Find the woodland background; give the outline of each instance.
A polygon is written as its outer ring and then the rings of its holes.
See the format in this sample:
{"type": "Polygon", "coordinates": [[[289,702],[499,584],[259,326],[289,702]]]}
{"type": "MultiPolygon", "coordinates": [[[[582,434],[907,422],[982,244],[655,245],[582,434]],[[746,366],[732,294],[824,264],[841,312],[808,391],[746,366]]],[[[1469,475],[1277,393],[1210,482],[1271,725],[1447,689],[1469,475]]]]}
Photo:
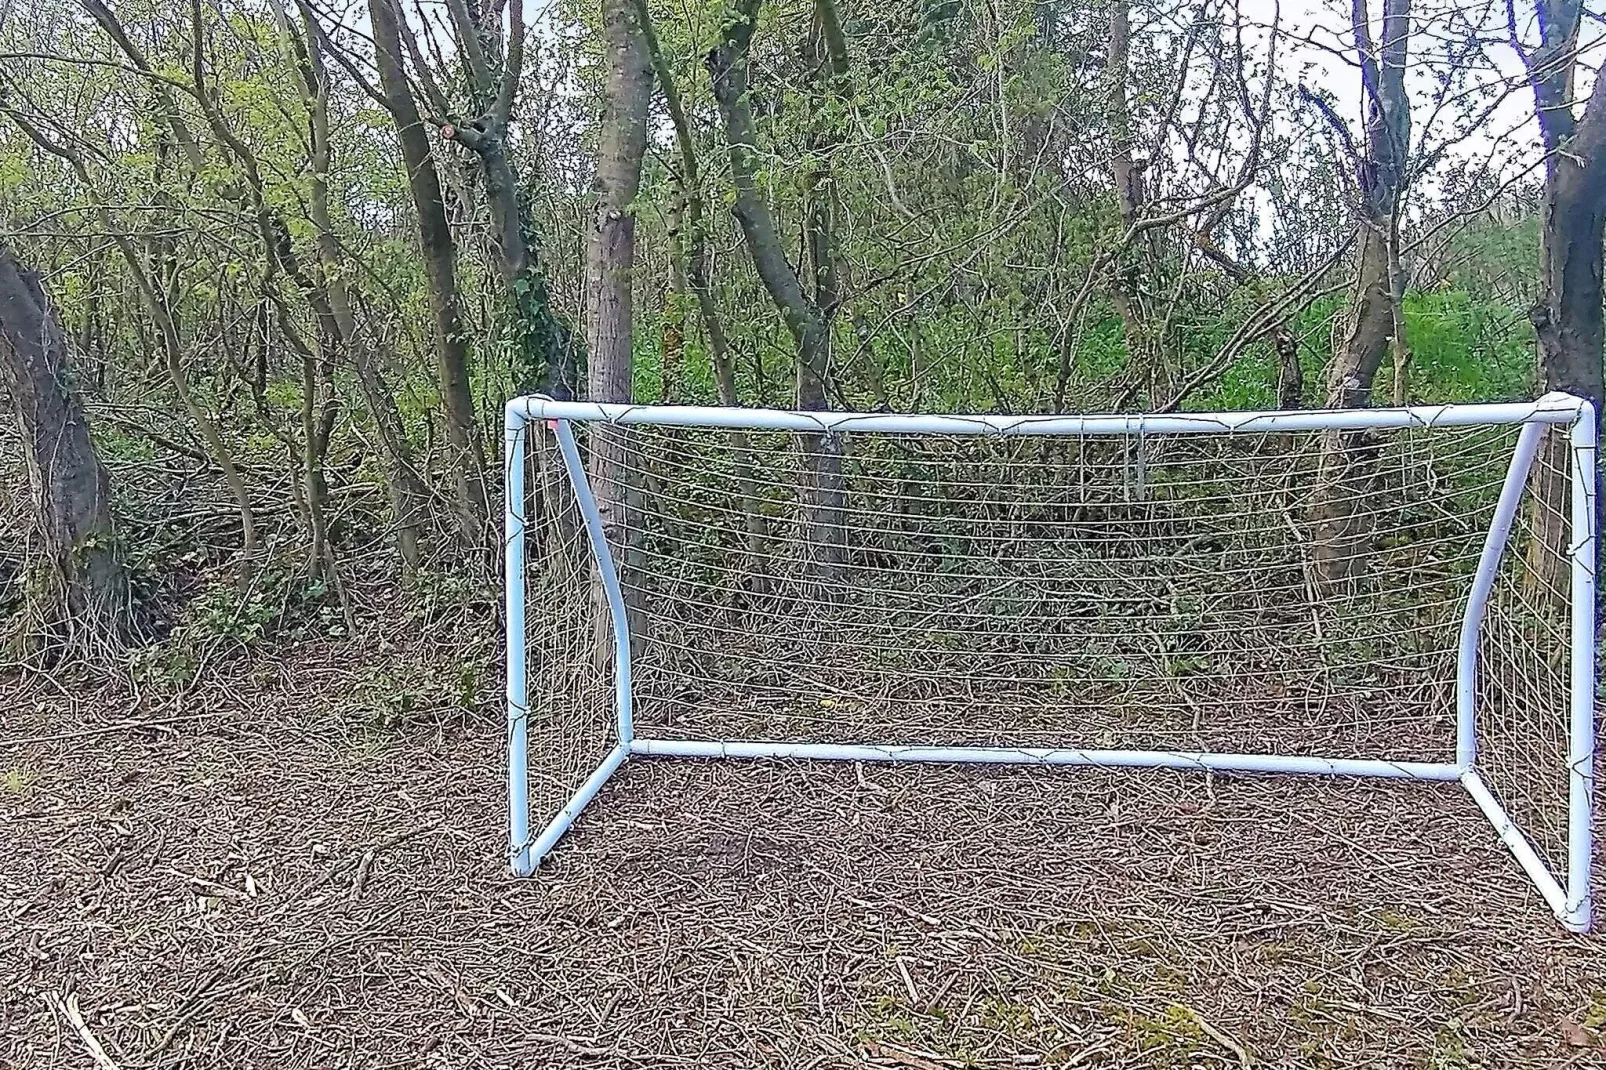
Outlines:
{"type": "Polygon", "coordinates": [[[429,2],[7,0],[0,8],[0,366],[11,412],[0,445],[0,610],[13,663],[162,636],[182,640],[117,654],[138,672],[181,681],[217,650],[258,641],[488,622],[495,613],[502,403],[527,391],[604,400],[905,411],[1178,410],[1524,398],[1554,388],[1601,399],[1601,245],[1606,206],[1606,79],[1596,79],[1606,21],[1583,0],[1535,4],[1417,0],[1294,9],[1243,0],[931,0],[695,3],[468,0],[429,2]]]}

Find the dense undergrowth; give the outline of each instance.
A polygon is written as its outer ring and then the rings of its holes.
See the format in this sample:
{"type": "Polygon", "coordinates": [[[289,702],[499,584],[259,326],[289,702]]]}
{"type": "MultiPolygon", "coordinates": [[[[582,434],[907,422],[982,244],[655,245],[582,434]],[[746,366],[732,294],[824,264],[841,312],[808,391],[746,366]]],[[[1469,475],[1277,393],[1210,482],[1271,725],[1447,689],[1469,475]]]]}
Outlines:
{"type": "MultiPolygon", "coordinates": [[[[331,534],[341,568],[334,579],[309,575],[301,519],[292,507],[267,514],[262,566],[243,590],[230,569],[240,547],[225,489],[214,470],[182,450],[182,432],[175,426],[168,435],[133,428],[116,403],[92,401],[95,434],[113,474],[119,527],[144,613],[144,640],[126,652],[125,669],[147,682],[182,687],[203,664],[261,646],[409,635],[435,638],[450,649],[468,633],[487,636],[497,631],[498,583],[490,556],[436,558],[404,583],[392,548],[380,473],[359,455],[331,457],[330,478],[338,503],[331,534]]],[[[1425,402],[1501,400],[1532,397],[1532,331],[1520,312],[1454,289],[1408,294],[1407,327],[1411,342],[1410,399],[1425,402]]],[[[1185,406],[1195,410],[1251,409],[1275,406],[1277,369],[1266,345],[1247,351],[1185,406]]],[[[1332,344],[1342,342],[1343,298],[1334,295],[1307,308],[1296,322],[1307,405],[1319,405],[1332,344]]],[[[963,382],[941,378],[942,360],[925,380],[898,366],[890,344],[880,347],[890,379],[927,384],[911,393],[912,407],[928,410],[997,411],[963,382]]],[[[1088,331],[1080,358],[1091,371],[1082,395],[1107,398],[1126,361],[1118,321],[1088,331]]],[[[9,552],[0,555],[0,616],[22,612],[29,557],[18,514],[11,512],[9,552]]],[[[705,353],[692,337],[675,402],[717,403],[705,353]]],[[[267,479],[284,480],[284,444],[266,433],[248,436],[241,464],[267,479]]],[[[661,348],[643,343],[636,352],[636,387],[642,401],[659,401],[662,394],[661,348]]],[[[1232,330],[1227,314],[1184,334],[1198,349],[1181,360],[1204,361],[1232,330]]],[[[1041,380],[1053,358],[1040,347],[1003,350],[995,357],[999,368],[1037,368],[1041,380]]],[[[927,325],[928,347],[962,330],[962,323],[937,320],[927,325]]],[[[16,503],[26,490],[15,477],[6,489],[16,503]]]]}

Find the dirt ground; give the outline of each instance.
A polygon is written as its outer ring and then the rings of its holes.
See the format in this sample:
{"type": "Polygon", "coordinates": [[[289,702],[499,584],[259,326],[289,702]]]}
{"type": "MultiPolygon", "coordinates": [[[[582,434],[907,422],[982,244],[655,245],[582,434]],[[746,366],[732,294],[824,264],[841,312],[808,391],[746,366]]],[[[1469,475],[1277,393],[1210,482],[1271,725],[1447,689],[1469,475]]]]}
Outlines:
{"type": "Polygon", "coordinates": [[[1606,1066],[1606,939],[1563,934],[1459,788],[1062,770],[994,771],[635,761],[615,780],[535,879],[506,875],[503,729],[492,701],[471,714],[411,707],[398,727],[375,719],[372,698],[350,681],[419,673],[407,656],[332,648],[216,665],[180,700],[34,678],[0,683],[0,1065],[31,1070],[60,1067],[831,1067],[1606,1066]]]}

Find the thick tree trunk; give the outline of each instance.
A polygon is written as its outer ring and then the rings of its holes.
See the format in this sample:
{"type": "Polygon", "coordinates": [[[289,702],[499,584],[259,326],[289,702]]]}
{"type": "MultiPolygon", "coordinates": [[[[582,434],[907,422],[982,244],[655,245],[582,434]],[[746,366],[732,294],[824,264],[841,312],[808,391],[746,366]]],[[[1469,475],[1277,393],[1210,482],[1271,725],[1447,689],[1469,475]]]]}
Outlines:
{"type": "Polygon", "coordinates": [[[484,461],[469,382],[469,350],[458,307],[455,247],[425,129],[407,81],[398,26],[399,15],[391,0],[369,0],[378,76],[397,130],[411,197],[414,204],[434,326],[437,373],[444,408],[446,436],[451,451],[460,530],[467,546],[477,549],[482,545],[488,508],[485,495],[484,461]]]}
{"type": "MultiPolygon", "coordinates": [[[[1570,153],[1553,157],[1547,174],[1545,213],[1542,232],[1541,299],[1530,312],[1537,336],[1539,370],[1545,390],[1566,392],[1590,400],[1598,411],[1602,402],[1603,302],[1603,241],[1606,237],[1606,158],[1589,159],[1570,153]]],[[[1546,445],[1538,460],[1532,488],[1535,502],[1528,553],[1530,582],[1540,591],[1565,592],[1570,518],[1570,457],[1564,432],[1549,434],[1546,445]]],[[[1599,531],[1601,511],[1597,508],[1596,526],[1599,531]]]]}
{"type": "Polygon", "coordinates": [[[1346,342],[1329,367],[1327,386],[1327,405],[1332,408],[1361,408],[1371,406],[1376,375],[1389,351],[1390,342],[1395,333],[1395,309],[1389,272],[1389,243],[1386,219],[1369,218],[1361,224],[1363,229],[1351,323],[1346,342]]]}
{"type": "MultiPolygon", "coordinates": [[[[1342,585],[1359,577],[1364,570],[1368,507],[1366,503],[1379,447],[1377,435],[1366,431],[1328,431],[1322,433],[1319,468],[1312,507],[1314,525],[1312,555],[1317,575],[1326,585],[1342,585]]],[[[1351,328],[1345,348],[1335,355],[1328,372],[1326,407],[1336,409],[1369,407],[1373,384],[1394,336],[1394,305],[1389,277],[1386,230],[1371,219],[1364,226],[1351,328]]]]}
{"type": "MultiPolygon", "coordinates": [[[[651,93],[652,67],[633,0],[602,0],[605,53],[605,103],[597,161],[593,226],[588,242],[586,274],[587,300],[586,337],[590,399],[603,402],[629,402],[632,398],[632,273],[635,257],[634,202],[639,191],[651,93]]],[[[592,428],[589,474],[605,536],[621,569],[631,570],[632,540],[630,508],[633,483],[629,429],[600,423],[592,428]]],[[[636,592],[641,586],[631,583],[626,586],[632,638],[643,638],[636,592]]]]}
{"type": "Polygon", "coordinates": [[[117,642],[130,628],[131,614],[127,577],[115,540],[109,476],[96,451],[73,379],[66,335],[50,309],[36,274],[19,266],[8,249],[0,248],[0,371],[18,419],[35,510],[35,526],[46,555],[51,587],[42,622],[54,637],[80,649],[117,642]]]}
{"type": "MultiPolygon", "coordinates": [[[[1603,399],[1603,239],[1606,235],[1606,77],[1596,77],[1581,116],[1577,109],[1575,82],[1584,10],[1581,0],[1559,0],[1534,7],[1542,46],[1522,55],[1547,156],[1540,270],[1541,296],[1530,314],[1537,335],[1539,375],[1546,389],[1565,391],[1592,401],[1598,415],[1603,399]]],[[[1570,459],[1564,435],[1551,433],[1538,459],[1532,485],[1531,537],[1527,551],[1531,592],[1564,599],[1566,590],[1566,554],[1570,536],[1570,459]]],[[[1603,513],[1597,496],[1594,529],[1599,533],[1603,513]]],[[[1602,548],[1598,541],[1596,569],[1598,575],[1602,548]]]]}
{"type": "Polygon", "coordinates": [[[1547,200],[1543,232],[1542,300],[1532,313],[1538,340],[1539,363],[1546,389],[1564,391],[1587,399],[1599,407],[1602,400],[1603,294],[1603,234],[1606,230],[1606,158],[1587,170],[1570,161],[1559,161],[1555,177],[1547,185],[1547,200]]]}

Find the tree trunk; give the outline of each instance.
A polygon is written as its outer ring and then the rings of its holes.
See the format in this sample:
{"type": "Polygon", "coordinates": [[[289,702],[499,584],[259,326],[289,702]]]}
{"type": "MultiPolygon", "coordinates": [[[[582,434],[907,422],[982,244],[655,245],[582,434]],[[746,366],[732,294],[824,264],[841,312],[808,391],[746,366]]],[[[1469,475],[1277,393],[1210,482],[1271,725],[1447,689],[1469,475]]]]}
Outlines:
{"type": "MultiPolygon", "coordinates": [[[[794,339],[797,352],[796,403],[801,410],[824,411],[829,408],[827,389],[829,366],[828,322],[815,302],[805,293],[795,269],[788,260],[770,210],[756,183],[756,135],[748,95],[748,54],[761,0],[737,0],[732,18],[723,27],[720,42],[705,59],[725,127],[735,196],[733,211],[758,274],[794,339]]],[[[832,435],[807,433],[800,436],[805,471],[801,505],[803,546],[810,559],[829,571],[845,556],[840,442],[832,435]]]]}
{"type": "Polygon", "coordinates": [[[43,624],[76,649],[116,643],[131,627],[128,579],[115,540],[109,475],[98,456],[73,379],[66,335],[49,307],[36,273],[21,268],[7,249],[0,246],[0,371],[18,418],[35,509],[35,526],[46,554],[51,584],[43,624]]]}
{"type": "MultiPolygon", "coordinates": [[[[668,265],[669,284],[660,301],[659,404],[674,405],[680,400],[680,386],[684,372],[687,319],[687,308],[691,300],[681,257],[672,254],[668,265]]],[[[670,227],[679,225],[675,207],[671,206],[669,217],[670,227]]]]}
{"type": "Polygon", "coordinates": [[[1299,354],[1298,338],[1286,321],[1275,325],[1270,332],[1272,345],[1277,358],[1278,371],[1277,386],[1278,409],[1291,410],[1303,407],[1304,376],[1299,354]]]}
{"type": "Polygon", "coordinates": [[[1547,182],[1541,269],[1542,298],[1532,313],[1538,341],[1539,364],[1546,388],[1578,395],[1599,406],[1602,400],[1603,296],[1603,235],[1606,231],[1606,157],[1595,161],[1586,170],[1573,159],[1556,159],[1552,175],[1547,182]]]}
{"type": "MultiPolygon", "coordinates": [[[[1144,202],[1143,168],[1134,158],[1128,97],[1130,36],[1130,0],[1116,0],[1111,10],[1106,73],[1108,118],[1111,139],[1110,166],[1123,232],[1136,221],[1140,205],[1144,202]]],[[[1141,243],[1128,250],[1116,266],[1111,279],[1111,299],[1122,322],[1128,352],[1127,375],[1136,390],[1152,398],[1159,398],[1136,282],[1143,272],[1142,249],[1147,247],[1141,243]]]]}
{"type": "MultiPolygon", "coordinates": [[[[328,442],[338,416],[338,394],[334,385],[332,350],[340,346],[341,334],[323,288],[302,268],[285,218],[270,205],[255,153],[232,129],[218,100],[206,82],[204,15],[201,0],[191,0],[191,52],[193,92],[215,137],[234,154],[249,193],[268,266],[289,275],[311,307],[316,320],[315,339],[311,346],[302,338],[291,313],[274,284],[264,284],[264,292],[278,309],[281,333],[302,358],[301,457],[305,511],[310,539],[308,578],[338,586],[333,547],[328,535],[328,491],[324,471],[328,442]]],[[[317,176],[327,171],[327,140],[313,149],[312,169],[317,176]]],[[[319,179],[314,177],[315,196],[319,179]]]]}
{"type": "MultiPolygon", "coordinates": [[[[810,88],[813,108],[809,145],[813,162],[804,182],[804,243],[814,286],[813,303],[824,325],[820,337],[821,353],[798,363],[797,394],[800,408],[821,411],[831,408],[828,392],[833,370],[832,323],[842,300],[835,239],[836,191],[830,157],[841,137],[832,127],[852,105],[847,99],[848,58],[835,0],[815,0],[807,54],[818,75],[810,88]]],[[[837,436],[810,436],[805,440],[807,520],[814,528],[807,545],[818,547],[819,560],[832,567],[846,557],[846,533],[841,515],[845,506],[842,443],[837,436]]]]}
{"type": "Polygon", "coordinates": [[[157,279],[144,276],[137,251],[126,238],[119,238],[118,244],[133,273],[149,311],[156,323],[168,377],[181,404],[195,425],[220,469],[234,499],[240,516],[242,544],[240,561],[236,573],[236,587],[244,594],[255,581],[258,538],[254,505],[243,474],[236,463],[233,453],[214,420],[195,399],[184,362],[183,349],[169,296],[156,290],[157,279]]]}
{"type": "MultiPolygon", "coordinates": [[[[1317,576],[1326,585],[1346,585],[1364,571],[1368,490],[1380,443],[1373,431],[1323,431],[1313,510],[1312,557],[1317,576]]],[[[1363,236],[1352,325],[1345,348],[1335,356],[1329,369],[1326,407],[1334,409],[1361,408],[1371,405],[1373,382],[1394,337],[1394,309],[1388,273],[1387,239],[1381,228],[1368,221],[1363,236]]]]}
{"type": "MultiPolygon", "coordinates": [[[[1327,406],[1338,410],[1371,406],[1376,373],[1391,350],[1396,354],[1403,383],[1405,338],[1396,295],[1396,220],[1410,137],[1410,109],[1404,82],[1410,31],[1410,0],[1383,0],[1382,41],[1373,45],[1366,0],[1353,0],[1352,26],[1368,107],[1365,153],[1352,156],[1361,244],[1350,331],[1344,349],[1334,356],[1327,378],[1327,406]]],[[[1321,436],[1321,458],[1311,505],[1313,564],[1320,583],[1331,590],[1352,588],[1363,573],[1370,511],[1367,500],[1381,441],[1375,433],[1327,431],[1321,436]]],[[[1345,144],[1351,144],[1346,128],[1328,111],[1345,144]]]]}
{"type": "Polygon", "coordinates": [[[333,586],[335,582],[336,563],[329,535],[329,496],[325,468],[328,442],[337,415],[328,350],[338,342],[322,330],[317,352],[302,339],[286,307],[279,305],[281,334],[301,358],[302,376],[300,416],[300,458],[309,536],[308,576],[313,583],[323,581],[333,586]]]}
{"type": "MultiPolygon", "coordinates": [[[[1557,0],[1533,6],[1541,44],[1529,52],[1516,43],[1534,99],[1546,156],[1540,268],[1540,298],[1529,312],[1536,334],[1539,377],[1546,389],[1564,391],[1589,400],[1598,412],[1603,400],[1603,240],[1606,236],[1606,77],[1597,76],[1581,115],[1578,111],[1576,81],[1584,6],[1581,0],[1557,0]]],[[[1570,458],[1564,434],[1551,431],[1539,456],[1531,482],[1530,539],[1527,549],[1529,594],[1564,601],[1570,528],[1569,477],[1570,458]]],[[[1603,505],[1597,495],[1594,531],[1600,532],[1603,505]]],[[[1596,574],[1601,562],[1601,545],[1597,541],[1596,574]]]]}
{"type": "Polygon", "coordinates": [[[345,252],[334,230],[329,204],[329,177],[332,153],[328,106],[330,84],[322,41],[313,13],[301,3],[298,7],[305,33],[295,31],[280,0],[274,0],[275,17],[292,55],[292,67],[303,95],[311,139],[308,216],[316,231],[317,287],[338,340],[351,352],[357,375],[358,387],[371,413],[385,465],[386,484],[396,526],[396,544],[402,579],[409,582],[416,574],[421,560],[421,536],[429,493],[416,471],[399,412],[370,339],[359,331],[344,277],[345,252]]]}
{"type": "MultiPolygon", "coordinates": [[[[634,0],[644,39],[674,128],[680,166],[671,170],[673,189],[667,240],[676,280],[692,291],[707,343],[721,405],[733,407],[741,405],[734,362],[709,276],[708,243],[704,200],[694,139],[673,74],[658,42],[646,0],[634,0]]],[[[732,430],[729,435],[733,452],[735,479],[740,495],[750,561],[746,573],[752,592],[759,595],[768,589],[767,564],[768,525],[761,509],[761,497],[756,483],[750,441],[745,431],[732,430]]]]}
{"type": "MultiPolygon", "coordinates": [[[[530,229],[531,221],[520,194],[518,173],[508,154],[509,134],[523,68],[525,26],[522,0],[470,5],[464,0],[446,0],[474,117],[461,120],[447,119],[452,109],[433,79],[421,78],[443,140],[456,142],[478,155],[490,220],[489,235],[516,322],[519,372],[518,390],[537,389],[561,400],[575,396],[576,355],[569,329],[553,312],[549,283],[538,256],[538,246],[530,229]],[[503,42],[501,22],[504,5],[509,29],[503,42]]],[[[424,67],[414,36],[403,22],[399,27],[419,70],[424,67]]]]}
{"type": "MultiPolygon", "coordinates": [[[[167,373],[182,406],[196,424],[235,499],[241,520],[242,548],[237,575],[237,588],[244,593],[255,579],[257,536],[254,509],[248,488],[219,429],[195,399],[189,386],[175,312],[178,302],[178,270],[170,248],[158,239],[151,266],[130,235],[115,227],[104,200],[95,207],[95,215],[122,255],[160,335],[167,373]]],[[[200,174],[206,166],[203,153],[180,114],[168,85],[157,79],[155,83],[163,117],[189,163],[192,174],[200,174]]],[[[6,109],[12,120],[37,146],[67,162],[87,190],[94,188],[80,152],[52,138],[12,108],[6,109]]],[[[83,0],[86,9],[130,59],[135,68],[150,76],[152,67],[107,7],[97,0],[83,0]]],[[[199,76],[193,89],[199,103],[208,104],[199,76]]],[[[171,210],[171,200],[164,191],[158,191],[157,200],[171,210]]],[[[192,5],[192,23],[200,16],[192,5]]],[[[191,57],[199,64],[201,57],[197,50],[191,57]]]]}
{"type": "Polygon", "coordinates": [[[458,308],[455,246],[446,213],[443,195],[425,131],[406,76],[396,12],[391,0],[368,0],[374,37],[376,65],[381,85],[398,133],[409,189],[416,212],[421,250],[428,282],[434,329],[438,381],[443,403],[446,435],[452,456],[460,532],[468,548],[479,549],[483,542],[488,507],[485,496],[484,461],[470,388],[468,344],[458,308]]]}
{"type": "MultiPolygon", "coordinates": [[[[588,383],[591,401],[628,403],[632,398],[632,273],[635,257],[635,227],[634,202],[639,191],[651,93],[652,67],[633,0],[603,0],[602,16],[605,47],[605,103],[598,149],[593,227],[588,242],[586,262],[588,383]]],[[[599,423],[591,428],[590,479],[607,541],[621,570],[629,570],[633,543],[630,513],[632,483],[629,434],[626,428],[599,423]]],[[[635,583],[627,583],[627,612],[633,638],[643,638],[635,583]]],[[[605,641],[599,641],[598,651],[609,648],[605,641]]]]}
{"type": "MultiPolygon", "coordinates": [[[[1592,401],[1598,413],[1602,401],[1603,317],[1603,242],[1606,238],[1606,95],[1606,78],[1599,78],[1587,115],[1564,152],[1553,152],[1547,166],[1541,254],[1541,298],[1530,313],[1536,332],[1540,376],[1546,390],[1566,392],[1592,401]]],[[[1565,432],[1551,432],[1536,465],[1531,539],[1528,550],[1530,584],[1545,592],[1565,593],[1570,520],[1570,460],[1565,432]]],[[[1596,531],[1600,528],[1601,513],[1597,499],[1596,531]]]]}

